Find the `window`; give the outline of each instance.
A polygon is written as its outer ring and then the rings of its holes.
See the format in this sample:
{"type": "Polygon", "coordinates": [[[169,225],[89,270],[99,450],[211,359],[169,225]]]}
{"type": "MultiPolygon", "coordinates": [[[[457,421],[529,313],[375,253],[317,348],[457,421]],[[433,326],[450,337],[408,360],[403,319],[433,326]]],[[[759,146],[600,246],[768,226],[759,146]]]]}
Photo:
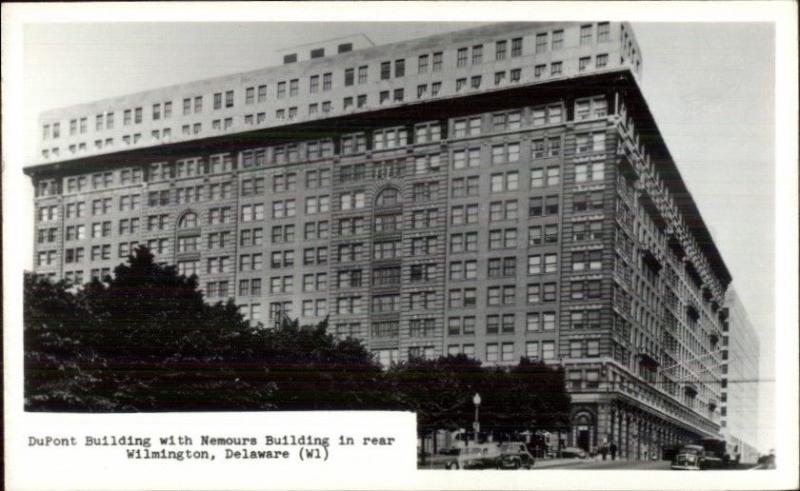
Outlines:
{"type": "Polygon", "coordinates": [[[595,250],[593,251],[577,251],[572,253],[572,271],[585,271],[590,270],[594,271],[602,269],[602,250],[595,250]]]}
{"type": "MultiPolygon", "coordinates": [[[[312,75],[309,79],[309,92],[312,93],[317,93],[319,88],[319,75],[312,75]]],[[[280,83],[279,85],[279,95],[280,93],[280,83]]],[[[278,95],[279,99],[282,96],[278,95]]],[[[285,86],[284,89],[285,91],[285,86]]]]}
{"type": "MultiPolygon", "coordinates": [[[[586,378],[586,388],[588,389],[599,388],[599,371],[595,370],[588,370],[585,372],[586,378]]],[[[591,355],[588,353],[589,349],[587,345],[587,356],[598,356],[596,355],[591,355]]],[[[592,344],[591,340],[589,343],[592,344]]]]}
{"type": "MultiPolygon", "coordinates": [[[[493,115],[492,120],[493,126],[495,131],[517,130],[520,129],[521,119],[521,111],[513,111],[506,113],[497,113],[493,115]]],[[[511,150],[516,152],[518,157],[519,147],[519,143],[510,145],[516,145],[516,147],[511,150]]]]}
{"type": "Polygon", "coordinates": [[[481,84],[482,77],[480,76],[472,76],[470,82],[472,90],[473,89],[479,89],[481,84]]]}
{"type": "Polygon", "coordinates": [[[178,229],[185,229],[194,228],[198,226],[198,221],[196,213],[188,212],[182,216],[178,223],[178,229]]]}
{"type": "Polygon", "coordinates": [[[593,30],[591,24],[587,25],[582,25],[580,28],[580,45],[587,45],[592,43],[593,37],[593,30]]]}
{"type": "Polygon", "coordinates": [[[491,175],[490,186],[490,192],[494,193],[510,191],[516,191],[519,187],[519,177],[517,171],[510,171],[505,173],[496,173],[491,175]]]}
{"type": "Polygon", "coordinates": [[[592,118],[604,118],[607,114],[607,104],[604,97],[597,97],[593,98],[579,99],[575,101],[575,120],[584,120],[592,118]]]}
{"type": "Polygon", "coordinates": [[[403,77],[405,74],[405,60],[403,59],[399,59],[395,61],[395,77],[400,78],[398,77],[403,77]]]}
{"type": "Polygon", "coordinates": [[[548,33],[540,33],[536,35],[535,53],[538,54],[543,53],[547,51],[547,39],[548,33]]]}
{"type": "Polygon", "coordinates": [[[496,41],[495,46],[496,50],[495,57],[496,60],[503,60],[506,58],[507,42],[508,41],[502,40],[496,41]]]}
{"type": "Polygon", "coordinates": [[[344,85],[346,86],[350,86],[354,85],[355,79],[355,69],[353,68],[346,68],[344,74],[344,85]]]}
{"type": "Polygon", "coordinates": [[[502,343],[502,348],[501,357],[502,361],[513,361],[514,357],[514,343],[502,343]]]}
{"type": "Polygon", "coordinates": [[[585,71],[588,66],[589,66],[591,59],[591,57],[583,57],[579,58],[579,65],[578,67],[579,71],[585,71]]]}
{"type": "Polygon", "coordinates": [[[374,248],[373,259],[385,259],[399,257],[401,249],[399,241],[391,240],[393,241],[382,241],[374,243],[374,248]]]}
{"type": "Polygon", "coordinates": [[[441,82],[433,82],[431,85],[431,95],[436,97],[439,93],[441,89],[441,82]]]}
{"type": "Polygon", "coordinates": [[[559,62],[552,62],[551,65],[551,70],[550,72],[551,76],[560,75],[562,72],[562,62],[558,61],[559,62]]]}
{"type": "Polygon", "coordinates": [[[552,51],[563,49],[563,40],[564,30],[557,30],[552,32],[552,51]]]}
{"type": "Polygon", "coordinates": [[[597,38],[597,42],[606,42],[610,40],[610,24],[607,22],[598,23],[597,38]]]}
{"type": "Polygon", "coordinates": [[[273,204],[272,214],[273,218],[280,218],[291,217],[295,216],[296,212],[296,203],[294,199],[287,200],[279,201],[274,201],[273,204]]]}
{"type": "Polygon", "coordinates": [[[514,57],[518,57],[522,56],[522,51],[523,45],[522,43],[523,39],[521,38],[514,38],[513,40],[512,38],[512,43],[511,56],[514,57]]]}
{"type": "Polygon", "coordinates": [[[543,283],[542,297],[542,301],[547,302],[552,302],[556,300],[556,283],[543,283]]]}
{"type": "MultiPolygon", "coordinates": [[[[277,95],[276,93],[278,99],[284,98],[286,95],[286,82],[284,81],[280,81],[282,82],[278,82],[277,87],[277,95]]],[[[217,109],[217,95],[219,95],[220,94],[215,94],[215,109],[217,109]]]]}
{"type": "Polygon", "coordinates": [[[387,268],[379,268],[373,269],[373,285],[399,285],[401,281],[401,269],[398,267],[389,267],[387,268]]]}
{"type": "Polygon", "coordinates": [[[606,54],[598,54],[596,57],[596,68],[603,68],[607,66],[608,59],[608,55],[606,54]]]}
{"type": "Polygon", "coordinates": [[[473,65],[477,64],[481,64],[483,59],[483,46],[481,45],[477,45],[472,47],[472,63],[473,65]]]}
{"type": "Polygon", "coordinates": [[[418,58],[418,73],[427,73],[428,69],[429,55],[425,54],[426,55],[420,55],[418,58]]]}
{"type": "Polygon", "coordinates": [[[555,341],[543,341],[542,344],[542,359],[546,361],[550,361],[555,359],[555,341]]]}
{"type": "Polygon", "coordinates": [[[363,191],[358,191],[356,192],[349,192],[341,194],[339,202],[341,211],[342,210],[359,209],[365,207],[365,195],[363,191]]]}
{"type": "Polygon", "coordinates": [[[386,61],[388,62],[382,62],[381,65],[380,72],[380,76],[381,80],[387,80],[391,78],[391,62],[386,61]]]}
{"type": "Polygon", "coordinates": [[[358,69],[358,82],[359,84],[363,84],[367,83],[368,66],[360,66],[358,69]]]}
{"type": "Polygon", "coordinates": [[[572,227],[573,233],[573,241],[585,241],[601,239],[603,236],[602,225],[603,225],[601,221],[585,221],[581,222],[574,222],[572,227]]]}
{"type": "Polygon", "coordinates": [[[507,144],[495,145],[492,148],[492,158],[491,163],[493,165],[518,162],[519,158],[520,147],[520,143],[511,143],[507,144]]]}
{"type": "Polygon", "coordinates": [[[577,212],[592,210],[601,210],[604,208],[603,195],[602,191],[591,192],[575,193],[573,199],[573,210],[577,212]]]}
{"type": "Polygon", "coordinates": [[[487,343],[486,348],[486,362],[498,362],[498,343],[487,343]]]}
{"type": "Polygon", "coordinates": [[[575,180],[577,183],[593,181],[601,181],[605,179],[604,170],[604,162],[597,162],[599,163],[587,164],[575,164],[575,180]]]}
{"type": "Polygon", "coordinates": [[[468,53],[468,48],[464,47],[465,48],[459,48],[457,52],[457,67],[463,67],[467,65],[468,53]]]}
{"type": "MultiPolygon", "coordinates": [[[[293,97],[298,95],[299,87],[299,80],[297,79],[292,79],[289,83],[289,97],[293,97]]],[[[231,106],[226,106],[229,107],[231,106]]]]}
{"type": "Polygon", "coordinates": [[[433,58],[432,71],[435,72],[440,72],[442,68],[443,57],[443,53],[441,52],[435,52],[437,53],[433,53],[433,58]]]}
{"type": "MultiPolygon", "coordinates": [[[[569,344],[569,356],[572,358],[581,358],[583,353],[583,342],[579,340],[572,340],[569,344]]],[[[571,372],[570,375],[571,375],[570,379],[572,379],[572,375],[580,372],[571,372]]]]}

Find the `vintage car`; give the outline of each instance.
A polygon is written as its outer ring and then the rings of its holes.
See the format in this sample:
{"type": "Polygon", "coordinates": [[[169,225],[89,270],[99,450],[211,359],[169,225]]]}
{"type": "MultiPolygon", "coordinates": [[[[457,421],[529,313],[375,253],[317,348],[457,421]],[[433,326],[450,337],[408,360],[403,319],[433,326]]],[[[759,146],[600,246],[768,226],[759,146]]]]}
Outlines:
{"type": "Polygon", "coordinates": [[[671,469],[676,470],[702,470],[705,466],[705,453],[703,447],[699,445],[685,445],[677,451],[671,465],[671,469]]]}
{"type": "Polygon", "coordinates": [[[501,443],[499,447],[501,455],[500,460],[500,467],[504,469],[517,469],[522,468],[531,469],[536,461],[527,449],[526,443],[516,442],[504,442],[506,443],[501,443]]]}
{"type": "Polygon", "coordinates": [[[458,448],[458,454],[450,458],[445,464],[445,469],[477,469],[500,468],[501,464],[501,454],[500,449],[495,442],[490,444],[479,444],[458,448]]]}

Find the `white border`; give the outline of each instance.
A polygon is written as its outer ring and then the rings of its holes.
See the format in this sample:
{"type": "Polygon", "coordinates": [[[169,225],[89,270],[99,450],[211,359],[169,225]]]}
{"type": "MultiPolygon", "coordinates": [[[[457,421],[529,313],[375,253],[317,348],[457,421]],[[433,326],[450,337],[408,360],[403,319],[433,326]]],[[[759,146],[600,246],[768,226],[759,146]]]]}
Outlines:
{"type": "MultiPolygon", "coordinates": [[[[31,254],[14,240],[15,234],[29,233],[14,214],[15,204],[21,203],[24,177],[11,162],[21,162],[23,154],[21,129],[12,123],[22,112],[22,31],[24,24],[37,22],[192,21],[354,21],[358,20],[409,21],[500,21],[526,18],[556,20],[606,19],[635,21],[774,22],[776,27],[776,236],[776,379],[777,471],[684,474],[604,471],[509,473],[449,473],[411,470],[386,474],[380,462],[371,462],[359,473],[312,476],[279,476],[268,480],[260,473],[197,472],[191,480],[181,473],[127,475],[123,483],[112,468],[98,468],[74,482],[68,475],[56,476],[60,488],[102,489],[112,482],[117,489],[157,486],[164,489],[254,489],[274,487],[306,488],[311,487],[366,489],[432,488],[441,489],[485,488],[611,489],[624,488],[649,489],[686,488],[723,489],[788,489],[797,487],[798,397],[797,350],[798,343],[797,290],[797,85],[797,8],[794,2],[581,2],[487,3],[483,2],[335,3],[243,3],[101,4],[2,4],[3,146],[4,170],[15,169],[3,174],[4,245],[4,299],[6,407],[6,467],[9,489],[36,489],[36,475],[50,467],[46,462],[21,462],[20,436],[43,426],[70,428],[77,419],[81,425],[102,421],[102,425],[163,424],[164,416],[142,415],[79,417],[60,415],[35,415],[22,413],[21,285],[22,263],[14,259],[31,254]]],[[[234,424],[241,416],[217,414],[213,415],[180,415],[183,420],[205,419],[210,424],[234,424]]]]}

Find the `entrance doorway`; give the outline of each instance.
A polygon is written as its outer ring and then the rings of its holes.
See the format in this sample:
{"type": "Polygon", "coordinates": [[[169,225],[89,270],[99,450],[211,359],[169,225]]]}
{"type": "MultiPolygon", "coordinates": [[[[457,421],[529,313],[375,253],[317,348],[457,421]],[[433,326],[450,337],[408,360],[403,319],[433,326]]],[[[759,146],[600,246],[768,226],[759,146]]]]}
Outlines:
{"type": "Polygon", "coordinates": [[[582,411],[574,416],[573,421],[573,428],[574,444],[588,453],[592,451],[593,446],[595,443],[592,438],[593,428],[593,418],[591,414],[585,411],[582,411]]]}
{"type": "Polygon", "coordinates": [[[577,446],[587,452],[591,451],[590,450],[590,430],[588,426],[582,425],[577,428],[577,446]]]}

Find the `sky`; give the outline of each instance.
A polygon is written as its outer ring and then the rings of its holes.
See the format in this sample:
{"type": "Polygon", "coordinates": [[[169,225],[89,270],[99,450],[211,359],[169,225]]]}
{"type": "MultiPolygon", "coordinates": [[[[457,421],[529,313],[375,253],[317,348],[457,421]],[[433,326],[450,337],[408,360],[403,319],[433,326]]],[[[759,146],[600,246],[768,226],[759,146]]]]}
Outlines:
{"type": "MultiPolygon", "coordinates": [[[[741,23],[633,23],[633,27],[643,55],[643,91],[668,146],[734,278],[734,285],[761,340],[761,412],[758,448],[763,451],[773,447],[772,384],[767,381],[774,376],[774,197],[774,38],[771,24],[741,23]]],[[[39,111],[158,87],[280,64],[279,49],[362,32],[379,45],[478,25],[466,22],[388,23],[236,23],[72,23],[27,25],[24,30],[23,77],[23,132],[27,156],[35,155],[39,111]]],[[[24,234],[19,240],[33,240],[31,234],[24,234]]],[[[33,216],[27,208],[19,211],[33,216]]]]}

